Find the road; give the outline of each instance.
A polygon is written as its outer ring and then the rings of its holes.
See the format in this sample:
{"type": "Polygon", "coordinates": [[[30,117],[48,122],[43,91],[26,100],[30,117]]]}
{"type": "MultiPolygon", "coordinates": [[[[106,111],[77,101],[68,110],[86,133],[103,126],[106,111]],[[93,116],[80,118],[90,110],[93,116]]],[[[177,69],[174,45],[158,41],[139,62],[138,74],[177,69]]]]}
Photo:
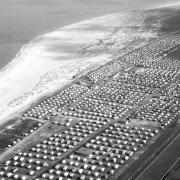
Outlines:
{"type": "Polygon", "coordinates": [[[162,152],[159,156],[154,159],[151,163],[136,179],[137,180],[158,180],[162,178],[171,167],[174,162],[176,162],[180,155],[180,135],[178,135],[162,152]]]}

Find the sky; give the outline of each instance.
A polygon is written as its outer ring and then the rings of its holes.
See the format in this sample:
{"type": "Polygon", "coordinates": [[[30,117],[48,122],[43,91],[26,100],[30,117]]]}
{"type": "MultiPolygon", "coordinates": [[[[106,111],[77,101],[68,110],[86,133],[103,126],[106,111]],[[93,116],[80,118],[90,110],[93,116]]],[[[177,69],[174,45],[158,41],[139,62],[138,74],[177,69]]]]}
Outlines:
{"type": "Polygon", "coordinates": [[[8,64],[15,56],[23,45],[27,43],[33,39],[37,36],[48,32],[60,27],[83,20],[91,18],[98,16],[104,15],[121,11],[127,11],[143,9],[158,7],[160,5],[166,5],[170,3],[178,2],[178,0],[0,0],[0,68],[1,68],[8,64]]]}

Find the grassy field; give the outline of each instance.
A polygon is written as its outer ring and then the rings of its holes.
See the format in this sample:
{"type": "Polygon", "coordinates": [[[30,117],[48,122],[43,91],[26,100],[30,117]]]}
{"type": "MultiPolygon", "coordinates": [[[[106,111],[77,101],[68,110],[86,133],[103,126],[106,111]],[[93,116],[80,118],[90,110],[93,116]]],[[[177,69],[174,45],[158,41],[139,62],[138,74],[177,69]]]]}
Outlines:
{"type": "Polygon", "coordinates": [[[3,131],[3,133],[10,134],[18,136],[24,136],[25,133],[29,133],[31,129],[35,128],[39,128],[38,127],[39,122],[34,120],[28,119],[24,120],[23,120],[19,122],[10,128],[8,128],[6,127],[3,131]]]}
{"type": "Polygon", "coordinates": [[[13,135],[0,133],[0,148],[2,148],[3,149],[8,147],[8,145],[12,144],[15,139],[16,141],[19,137],[13,135]]]}

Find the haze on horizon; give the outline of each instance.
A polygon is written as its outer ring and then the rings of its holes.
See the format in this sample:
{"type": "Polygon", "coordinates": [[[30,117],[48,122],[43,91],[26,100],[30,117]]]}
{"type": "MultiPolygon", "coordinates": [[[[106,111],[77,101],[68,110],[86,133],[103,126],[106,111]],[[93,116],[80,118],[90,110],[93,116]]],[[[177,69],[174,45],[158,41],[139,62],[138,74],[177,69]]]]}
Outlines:
{"type": "Polygon", "coordinates": [[[39,35],[57,28],[73,23],[98,16],[105,15],[111,13],[126,11],[146,9],[151,8],[155,8],[159,6],[164,5],[171,3],[178,3],[178,0],[118,0],[50,0],[52,1],[46,0],[0,0],[0,10],[1,14],[0,19],[0,68],[1,68],[8,64],[15,56],[23,45],[27,43],[39,35]]]}

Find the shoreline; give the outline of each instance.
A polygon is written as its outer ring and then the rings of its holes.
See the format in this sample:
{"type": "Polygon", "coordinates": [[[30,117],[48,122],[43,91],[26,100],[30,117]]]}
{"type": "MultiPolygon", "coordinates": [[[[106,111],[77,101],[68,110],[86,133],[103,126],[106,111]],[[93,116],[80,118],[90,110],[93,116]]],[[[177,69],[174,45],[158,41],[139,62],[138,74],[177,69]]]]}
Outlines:
{"type": "Polygon", "coordinates": [[[77,28],[75,27],[80,26],[85,23],[85,24],[90,22],[93,23],[91,22],[92,20],[95,21],[97,19],[102,19],[107,17],[108,16],[113,16],[117,14],[118,16],[119,12],[115,12],[117,13],[106,14],[108,15],[99,16],[91,19],[86,19],[82,21],[73,23],[69,25],[63,26],[59,28],[55,28],[50,30],[52,31],[47,31],[47,32],[40,35],[39,35],[27,43],[23,45],[12,60],[6,65],[0,69],[0,77],[4,72],[5,71],[9,69],[7,68],[13,68],[14,64],[15,66],[17,62],[18,64],[18,58],[22,55],[23,51],[24,51],[33,46],[37,44],[39,40],[44,39],[46,35],[50,35],[49,34],[60,30],[64,30],[72,28],[77,28]],[[10,67],[11,66],[13,67],[10,67]]]}
{"type": "Polygon", "coordinates": [[[142,32],[143,24],[146,17],[145,11],[135,12],[133,11],[124,13],[120,12],[97,17],[92,19],[88,19],[59,28],[57,28],[50,32],[40,35],[23,46],[14,59],[0,71],[0,79],[2,83],[0,90],[1,103],[0,106],[0,120],[1,122],[25,108],[30,104],[38,100],[41,96],[45,96],[50,92],[61,88],[71,81],[73,76],[91,66],[97,65],[98,66],[103,63],[110,61],[110,57],[115,57],[117,52],[123,55],[125,51],[119,52],[119,45],[120,49],[129,46],[129,42],[132,46],[130,50],[147,43],[152,38],[156,38],[157,34],[152,31],[142,32]],[[133,29],[134,25],[135,25],[141,29],[133,29]],[[118,27],[115,31],[112,29],[118,27]],[[132,44],[135,40],[136,44],[132,44]],[[79,50],[83,52],[78,53],[79,50]]]}
{"type": "MultiPolygon", "coordinates": [[[[78,31],[79,30],[75,28],[80,28],[81,30],[80,26],[82,26],[85,24],[93,24],[94,19],[86,20],[84,20],[84,21],[72,24],[71,25],[56,29],[54,31],[45,33],[45,34],[39,36],[32,40],[28,43],[24,45],[13,60],[6,66],[0,71],[0,79],[3,80],[5,76],[13,75],[12,73],[15,68],[16,70],[16,66],[22,63],[22,61],[21,56],[25,53],[30,49],[40,43],[47,38],[48,38],[48,36],[55,32],[67,31],[73,29],[78,31]]],[[[33,101],[37,101],[40,97],[47,95],[47,94],[46,90],[44,93],[44,90],[41,94],[40,92],[40,96],[38,95],[31,100],[30,102],[26,103],[18,108],[18,109],[16,108],[12,111],[15,111],[5,116],[1,115],[1,123],[2,123],[8,119],[18,114],[18,112],[24,110],[30,104],[35,102],[33,101]]],[[[113,14],[97,17],[96,16],[95,20],[102,19],[108,16],[110,17],[117,13],[113,13],[113,14]]],[[[57,90],[58,87],[53,90],[48,90],[48,92],[51,91],[57,90]]],[[[0,92],[0,96],[2,96],[1,94],[0,92]]],[[[70,82],[70,80],[67,81],[70,82]]],[[[65,85],[64,83],[63,87],[65,85]]],[[[15,95],[14,99],[16,97],[15,95]]],[[[1,92],[1,88],[0,90],[1,92]]],[[[33,61],[32,62],[33,64],[33,61]]]]}

